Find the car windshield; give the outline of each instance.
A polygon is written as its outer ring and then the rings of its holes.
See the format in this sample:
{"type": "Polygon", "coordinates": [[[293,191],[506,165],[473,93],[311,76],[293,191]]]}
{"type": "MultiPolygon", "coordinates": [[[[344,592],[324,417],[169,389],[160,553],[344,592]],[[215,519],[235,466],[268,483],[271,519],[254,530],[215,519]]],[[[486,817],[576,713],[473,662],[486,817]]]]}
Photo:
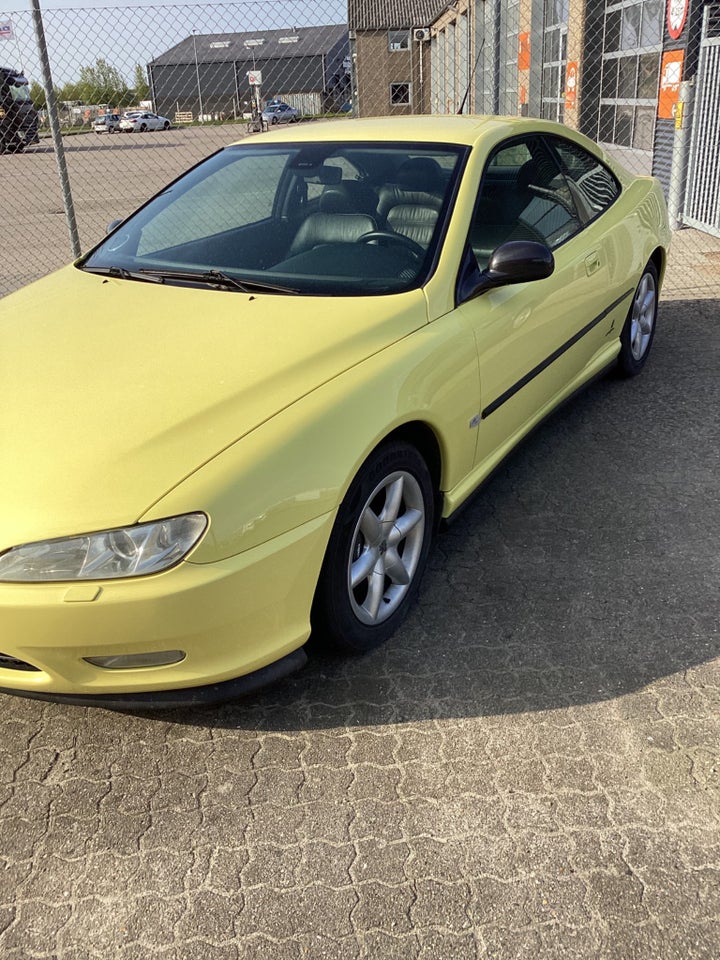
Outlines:
{"type": "MultiPolygon", "coordinates": [[[[82,264],[84,269],[142,276],[146,271],[171,283],[193,283],[192,273],[198,274],[198,284],[221,274],[233,281],[243,280],[307,295],[373,295],[403,291],[423,284],[434,267],[467,148],[455,145],[406,143],[326,142],[274,144],[249,143],[226,148],[194,168],[144,206],[97,247],[82,264]]],[[[229,289],[241,289],[231,283],[217,285],[229,289]]]]}

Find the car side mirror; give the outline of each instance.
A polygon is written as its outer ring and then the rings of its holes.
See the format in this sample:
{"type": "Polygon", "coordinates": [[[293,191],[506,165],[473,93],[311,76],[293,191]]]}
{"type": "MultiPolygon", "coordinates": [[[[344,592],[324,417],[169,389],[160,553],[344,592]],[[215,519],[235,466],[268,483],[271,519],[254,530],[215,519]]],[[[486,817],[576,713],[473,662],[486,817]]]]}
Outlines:
{"type": "Polygon", "coordinates": [[[109,222],[106,228],[106,235],[111,233],[123,222],[123,218],[116,218],[109,222]]]}
{"type": "Polygon", "coordinates": [[[526,240],[504,242],[492,253],[486,270],[481,273],[475,285],[463,299],[467,300],[472,299],[493,288],[512,284],[530,282],[547,278],[553,273],[555,264],[552,252],[545,244],[526,240]]]}

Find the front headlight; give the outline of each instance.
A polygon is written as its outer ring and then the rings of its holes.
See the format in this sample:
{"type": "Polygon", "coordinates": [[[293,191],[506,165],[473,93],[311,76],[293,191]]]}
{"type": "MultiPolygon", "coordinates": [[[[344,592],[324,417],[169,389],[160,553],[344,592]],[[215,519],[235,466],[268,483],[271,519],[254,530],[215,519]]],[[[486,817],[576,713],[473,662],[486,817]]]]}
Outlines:
{"type": "Polygon", "coordinates": [[[13,582],[42,582],[104,579],[133,577],[156,573],[167,569],[180,562],[196,544],[207,527],[207,517],[201,512],[79,536],[37,542],[14,547],[0,555],[0,581],[13,582]]]}

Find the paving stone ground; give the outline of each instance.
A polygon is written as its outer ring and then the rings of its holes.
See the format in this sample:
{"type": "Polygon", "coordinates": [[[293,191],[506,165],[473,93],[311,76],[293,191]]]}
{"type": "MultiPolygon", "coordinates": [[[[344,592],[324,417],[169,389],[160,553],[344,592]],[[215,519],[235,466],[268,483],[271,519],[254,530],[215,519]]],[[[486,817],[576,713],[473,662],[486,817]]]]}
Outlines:
{"type": "Polygon", "coordinates": [[[604,378],[552,417],[506,462],[483,492],[437,542],[419,606],[390,645],[362,659],[338,661],[314,657],[304,671],[250,699],[216,708],[137,716],[0,697],[0,955],[7,960],[264,960],[383,958],[458,960],[716,960],[720,952],[720,637],[718,626],[720,300],[670,301],[662,307],[653,358],[641,377],[628,383],[604,378]]]}

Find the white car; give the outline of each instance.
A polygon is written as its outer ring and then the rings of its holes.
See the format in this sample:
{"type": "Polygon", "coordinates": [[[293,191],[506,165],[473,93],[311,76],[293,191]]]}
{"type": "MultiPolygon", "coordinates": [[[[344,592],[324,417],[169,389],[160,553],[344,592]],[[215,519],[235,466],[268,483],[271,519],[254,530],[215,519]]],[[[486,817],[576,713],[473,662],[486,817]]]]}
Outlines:
{"type": "Polygon", "coordinates": [[[136,131],[143,132],[150,130],[168,130],[172,122],[168,119],[149,112],[128,113],[120,120],[120,129],[124,132],[132,132],[136,131]]]}

